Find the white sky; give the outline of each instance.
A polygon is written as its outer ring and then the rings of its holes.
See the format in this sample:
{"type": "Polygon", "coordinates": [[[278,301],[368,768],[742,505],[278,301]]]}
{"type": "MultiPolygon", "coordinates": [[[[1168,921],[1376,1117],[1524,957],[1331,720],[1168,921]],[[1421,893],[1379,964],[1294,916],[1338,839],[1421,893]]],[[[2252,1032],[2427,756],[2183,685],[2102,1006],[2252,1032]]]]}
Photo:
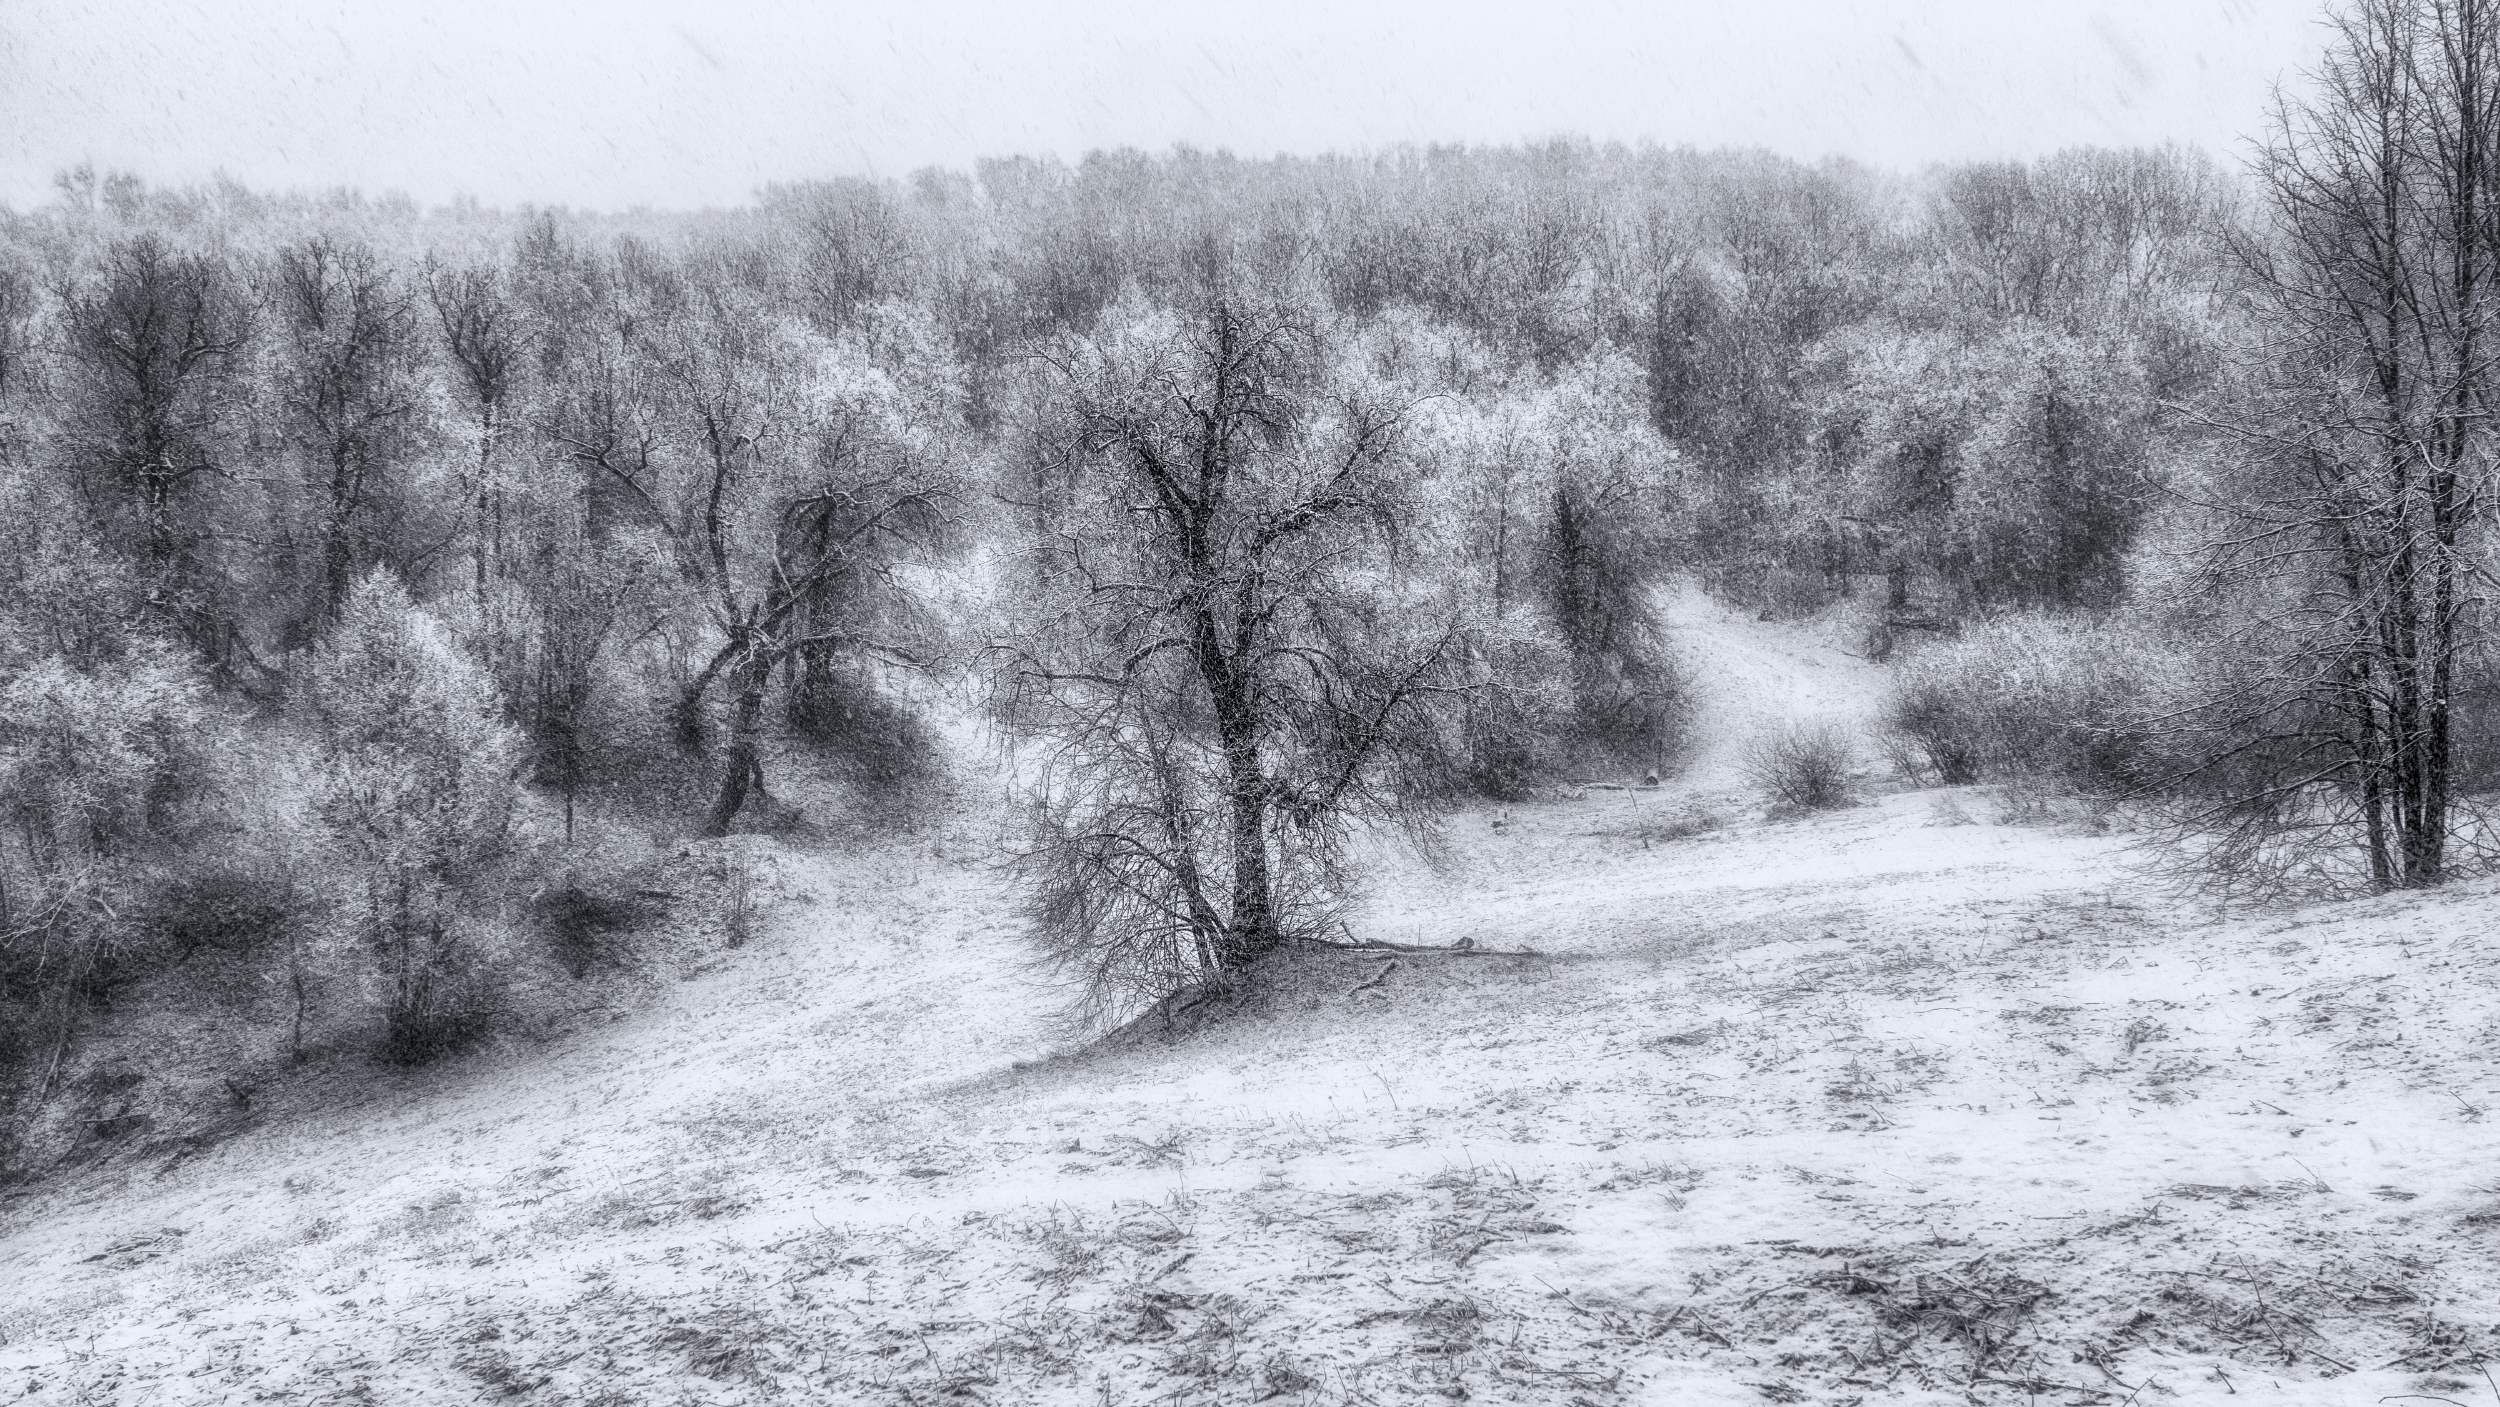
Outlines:
{"type": "Polygon", "coordinates": [[[52,171],[84,160],[172,184],[225,173],[257,187],[332,187],[603,207],[738,204],[764,182],[843,174],[889,175],[991,155],[1188,144],[1257,156],[1435,141],[1500,142],[1570,133],[1606,139],[1757,145],[1807,159],[1837,152],[1896,167],[1974,156],[2027,156],[2065,145],[2182,141],[2229,154],[2258,126],[2271,84],[2310,61],[2322,35],[2310,0],[2118,0],[2098,5],[1996,0],[1666,0],[1519,5],[1453,0],[987,4],[950,0],[730,0],[672,5],[525,0],[0,0],[0,200],[23,206],[47,198],[52,171]]]}

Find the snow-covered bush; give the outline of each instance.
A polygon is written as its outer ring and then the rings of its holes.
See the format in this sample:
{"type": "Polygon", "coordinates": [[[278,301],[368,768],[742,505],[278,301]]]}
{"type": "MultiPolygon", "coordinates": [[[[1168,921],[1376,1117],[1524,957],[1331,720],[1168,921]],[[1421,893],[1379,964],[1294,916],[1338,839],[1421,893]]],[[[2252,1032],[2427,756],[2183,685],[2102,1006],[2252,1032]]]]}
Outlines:
{"type": "Polygon", "coordinates": [[[1948,786],[1981,780],[2048,779],[2089,792],[2115,795],[2155,780],[2169,742],[2154,722],[2178,665],[2139,632],[2063,617],[2020,613],[1983,622],[1902,662],[1885,715],[1888,729],[1917,770],[1948,786]]]}
{"type": "Polygon", "coordinates": [[[113,989],[148,966],[149,933],[120,918],[180,818],[180,804],[200,789],[208,772],[201,737],[207,709],[196,675],[169,651],[142,646],[80,666],[51,653],[19,661],[0,685],[0,805],[14,842],[0,868],[0,1068],[39,1058],[49,1073],[77,1027],[81,1008],[108,1002],[113,989]]]}
{"type": "Polygon", "coordinates": [[[57,657],[42,657],[23,666],[0,687],[0,796],[5,796],[13,826],[37,867],[54,870],[125,858],[151,828],[161,828],[174,801],[197,784],[203,766],[193,747],[205,708],[199,681],[170,651],[143,646],[112,662],[81,669],[57,657]]]}

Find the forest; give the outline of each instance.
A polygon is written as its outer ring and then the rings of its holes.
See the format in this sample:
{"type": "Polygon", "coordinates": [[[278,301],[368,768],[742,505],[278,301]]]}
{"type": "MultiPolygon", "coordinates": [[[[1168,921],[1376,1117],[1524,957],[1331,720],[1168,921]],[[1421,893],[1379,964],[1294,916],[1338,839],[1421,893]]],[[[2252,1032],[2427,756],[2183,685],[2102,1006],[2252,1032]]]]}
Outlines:
{"type": "MultiPolygon", "coordinates": [[[[584,1001],[668,891],[625,854],[737,834],[814,838],[910,827],[931,796],[980,789],[950,760],[974,731],[1016,819],[1003,850],[1033,943],[1098,1028],[1235,983],[1283,946],[1338,940],[1372,834],[1428,836],[1452,808],[1672,776],[1691,743],[1691,674],[1655,602],[1679,578],[1764,621],[1858,606],[1861,655],[1895,670],[1880,741],[1898,785],[1997,783],[2162,840],[2183,875],[2261,898],[2419,888],[2487,870],[2496,850],[2478,800],[2494,786],[2488,317],[2500,266],[2500,48],[2481,12],[2371,1],[2346,14],[2316,85],[2287,98],[2246,166],[2183,149],[2100,150],[1899,173],[1764,153],[1569,142],[1254,160],[1180,148],[775,186],[739,210],[612,215],[146,182],[78,168],[44,206],[0,215],[0,1106],[18,1162],[110,1135],[71,1118],[101,1014],[140,1006],[223,1041],[236,1095],[296,1063],[426,1063],[584,1001]]],[[[1800,727],[1753,758],[1765,795],[1800,811],[1836,801],[1845,740],[1800,727]]],[[[710,881],[744,913],[734,865],[710,881]]]]}

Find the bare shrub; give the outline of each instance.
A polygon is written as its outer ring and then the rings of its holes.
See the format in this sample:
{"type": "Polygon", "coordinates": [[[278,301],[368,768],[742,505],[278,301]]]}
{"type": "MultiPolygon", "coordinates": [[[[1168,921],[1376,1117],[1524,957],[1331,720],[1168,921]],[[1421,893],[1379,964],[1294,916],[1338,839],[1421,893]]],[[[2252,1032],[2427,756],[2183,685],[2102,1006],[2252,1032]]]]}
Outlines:
{"type": "Polygon", "coordinates": [[[1499,699],[1486,699],[1483,707],[1470,709],[1465,719],[1465,787],[1475,794],[1498,802],[1527,800],[1549,786],[1564,769],[1564,749],[1533,717],[1507,707],[1499,699]]]}
{"type": "Polygon", "coordinates": [[[1887,731],[1908,757],[1910,769],[1946,786],[1992,780],[2048,780],[2089,793],[2119,794],[2156,782],[2168,769],[2173,744],[2156,721],[2176,693],[2180,661],[2159,642],[2124,626],[2026,614],[1990,620],[1911,656],[1899,666],[1885,720],[1887,731]]]}
{"type": "Polygon", "coordinates": [[[1620,762],[1638,766],[1662,766],[1676,757],[1684,745],[1689,717],[1690,685],[1656,621],[1643,619],[1602,650],[1575,658],[1572,674],[1573,710],[1568,737],[1583,759],[1620,762]]]}
{"type": "Polygon", "coordinates": [[[1913,672],[1906,669],[1898,678],[1886,711],[1884,743],[1896,764],[1916,782],[1932,777],[1937,784],[1949,786],[1977,783],[1982,774],[1980,751],[1981,700],[1967,688],[1968,678],[1953,669],[1931,668],[1913,672]]]}
{"type": "Polygon", "coordinates": [[[1794,723],[1770,733],[1747,748],[1742,759],[1745,777],[1780,807],[1795,810],[1833,809],[1849,803],[1848,778],[1856,756],[1855,744],[1844,726],[1825,721],[1794,723]]]}
{"type": "Polygon", "coordinates": [[[655,906],[639,896],[620,891],[613,880],[577,876],[539,895],[530,905],[536,926],[550,954],[576,979],[587,976],[593,969],[615,965],[623,937],[651,926],[660,917],[655,906]]]}
{"type": "Polygon", "coordinates": [[[1813,617],[1846,595],[1846,578],[1819,567],[1801,569],[1781,562],[1749,557],[1710,564],[1702,573],[1703,585],[1710,595],[1739,608],[1755,612],[1761,619],[1793,621],[1813,617]]]}
{"type": "Polygon", "coordinates": [[[397,935],[388,954],[382,987],[385,1006],[383,1039],[378,1055],[391,1064],[422,1065],[467,1048],[485,1037],[504,1013],[503,954],[471,924],[456,930],[438,914],[421,931],[397,935]]]}
{"type": "Polygon", "coordinates": [[[1525,800],[1552,784],[1567,767],[1567,749],[1558,735],[1564,730],[1569,701],[1555,681],[1569,666],[1566,654],[1548,632],[1512,629],[1473,643],[1486,684],[1461,702],[1456,714],[1460,738],[1451,751],[1453,765],[1450,776],[1431,779],[1437,795],[1473,794],[1501,801],[1525,800]]]}
{"type": "Polygon", "coordinates": [[[175,870],[155,884],[134,917],[138,928],[153,938],[173,960],[186,960],[206,950],[240,956],[257,955],[285,942],[291,927],[308,912],[308,900],[289,876],[265,866],[231,859],[212,859],[175,870]]]}
{"type": "MultiPolygon", "coordinates": [[[[2286,663],[2260,623],[2193,635],[2155,629],[2129,616],[2096,621],[2014,614],[1974,626],[1900,664],[1887,729],[1929,778],[2004,783],[1995,813],[2001,822],[2107,824],[2111,807],[2124,805],[2130,825],[2161,839],[2199,882],[2252,893],[2331,893],[2392,882],[2398,868],[2393,832],[2371,824],[2372,773],[2355,760],[2369,742],[2298,651],[2286,663]]],[[[2498,859],[2480,802],[2463,793],[2451,798],[2453,864],[2478,867],[2498,859]]],[[[2489,687],[2477,669],[2462,669],[2454,677],[2457,756],[2478,755],[2489,687]]]]}

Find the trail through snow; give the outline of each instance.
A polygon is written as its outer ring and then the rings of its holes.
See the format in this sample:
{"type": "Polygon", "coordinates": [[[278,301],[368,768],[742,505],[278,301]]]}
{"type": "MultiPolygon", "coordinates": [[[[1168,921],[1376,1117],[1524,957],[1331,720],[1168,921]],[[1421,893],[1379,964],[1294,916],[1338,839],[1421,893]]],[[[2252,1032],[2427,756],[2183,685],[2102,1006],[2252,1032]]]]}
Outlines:
{"type": "Polygon", "coordinates": [[[1767,735],[1788,724],[1833,722],[1868,739],[1885,690],[1885,670],[1847,647],[1848,618],[1798,625],[1767,622],[1712,598],[1687,578],[1661,593],[1661,610],[1693,689],[1692,754],[1674,781],[1686,793],[1724,803],[1742,801],[1749,791],[1742,769],[1746,752],[1767,735]]]}

